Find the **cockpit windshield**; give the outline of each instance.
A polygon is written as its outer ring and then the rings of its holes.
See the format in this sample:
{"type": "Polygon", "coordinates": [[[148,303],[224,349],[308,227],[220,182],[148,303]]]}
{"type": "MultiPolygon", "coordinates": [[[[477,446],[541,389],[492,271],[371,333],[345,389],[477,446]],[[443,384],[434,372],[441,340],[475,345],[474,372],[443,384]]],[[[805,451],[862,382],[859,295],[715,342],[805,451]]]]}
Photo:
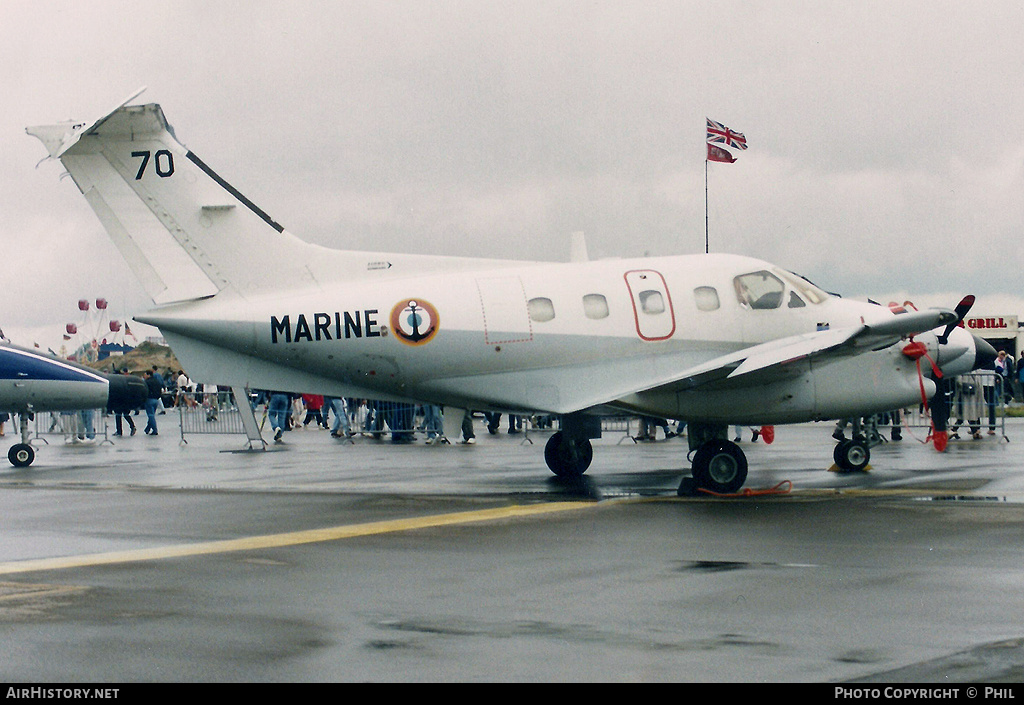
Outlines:
{"type": "Polygon", "coordinates": [[[773,267],[772,271],[763,270],[742,274],[734,278],[734,285],[739,302],[743,307],[755,310],[767,310],[781,308],[784,304],[790,308],[804,307],[806,303],[819,304],[827,300],[829,295],[799,275],[773,267]]]}
{"type": "Polygon", "coordinates": [[[818,304],[822,303],[828,299],[829,295],[805,278],[794,273],[779,269],[773,270],[791,285],[794,289],[800,293],[805,300],[812,304],[818,304]]]}
{"type": "Polygon", "coordinates": [[[762,270],[739,275],[734,280],[735,289],[741,306],[757,310],[772,309],[779,308],[782,302],[785,286],[782,280],[769,271],[762,270]]]}

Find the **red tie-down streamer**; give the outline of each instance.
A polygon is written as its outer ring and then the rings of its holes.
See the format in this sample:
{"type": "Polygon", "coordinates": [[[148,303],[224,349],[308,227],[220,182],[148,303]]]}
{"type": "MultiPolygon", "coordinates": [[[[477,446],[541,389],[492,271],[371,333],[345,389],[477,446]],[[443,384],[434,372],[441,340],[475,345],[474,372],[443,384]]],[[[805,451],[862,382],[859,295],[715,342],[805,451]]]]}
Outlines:
{"type": "MultiPolygon", "coordinates": [[[[923,405],[927,411],[928,402],[921,365],[921,357],[927,358],[932,367],[933,373],[937,379],[943,378],[942,372],[929,355],[925,344],[919,341],[914,341],[912,337],[910,341],[903,349],[902,353],[916,362],[923,405]]],[[[931,439],[937,451],[942,452],[946,449],[948,441],[948,431],[936,431],[933,423],[927,440],[931,439]]]]}

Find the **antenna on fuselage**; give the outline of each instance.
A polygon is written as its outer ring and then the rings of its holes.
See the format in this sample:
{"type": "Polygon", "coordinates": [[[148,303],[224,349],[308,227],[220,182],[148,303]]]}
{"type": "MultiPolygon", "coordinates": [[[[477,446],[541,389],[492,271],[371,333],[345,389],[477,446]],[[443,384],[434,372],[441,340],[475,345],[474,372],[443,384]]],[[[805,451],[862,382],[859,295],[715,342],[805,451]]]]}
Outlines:
{"type": "Polygon", "coordinates": [[[585,262],[589,261],[589,257],[586,243],[584,231],[576,231],[571,234],[570,262],[585,262]]]}

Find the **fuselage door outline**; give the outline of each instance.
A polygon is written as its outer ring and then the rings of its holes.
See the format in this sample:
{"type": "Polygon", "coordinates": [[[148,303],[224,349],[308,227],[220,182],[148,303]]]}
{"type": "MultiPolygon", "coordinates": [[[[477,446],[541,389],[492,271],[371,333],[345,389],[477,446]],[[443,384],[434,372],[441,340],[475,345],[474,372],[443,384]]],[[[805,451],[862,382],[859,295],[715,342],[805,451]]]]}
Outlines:
{"type": "Polygon", "coordinates": [[[639,337],[646,341],[656,341],[667,340],[674,334],[676,326],[672,301],[666,282],[661,273],[654,270],[630,270],[625,273],[624,277],[632,302],[636,330],[639,337]]]}

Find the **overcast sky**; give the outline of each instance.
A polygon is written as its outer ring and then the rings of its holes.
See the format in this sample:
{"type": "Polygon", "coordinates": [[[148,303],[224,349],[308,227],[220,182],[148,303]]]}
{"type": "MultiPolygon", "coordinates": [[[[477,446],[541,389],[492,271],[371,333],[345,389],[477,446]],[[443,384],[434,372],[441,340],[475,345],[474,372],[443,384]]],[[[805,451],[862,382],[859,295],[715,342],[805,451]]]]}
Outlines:
{"type": "Polygon", "coordinates": [[[965,292],[979,296],[974,313],[1024,314],[1020,283],[1024,252],[1024,2],[910,2],[577,0],[573,2],[408,0],[245,2],[0,0],[0,160],[0,276],[5,294],[0,326],[15,343],[58,347],[65,323],[80,321],[79,298],[107,298],[110,318],[128,319],[151,304],[59,162],[37,165],[46,152],[23,128],[67,119],[92,120],[143,85],[149,87],[137,102],[160,102],[179,139],[295,235],[327,246],[565,261],[572,231],[585,231],[592,258],[703,253],[705,228],[705,116],[745,134],[750,148],[733,163],[708,168],[710,249],[766,258],[842,295],[953,306],[965,292]]]}

